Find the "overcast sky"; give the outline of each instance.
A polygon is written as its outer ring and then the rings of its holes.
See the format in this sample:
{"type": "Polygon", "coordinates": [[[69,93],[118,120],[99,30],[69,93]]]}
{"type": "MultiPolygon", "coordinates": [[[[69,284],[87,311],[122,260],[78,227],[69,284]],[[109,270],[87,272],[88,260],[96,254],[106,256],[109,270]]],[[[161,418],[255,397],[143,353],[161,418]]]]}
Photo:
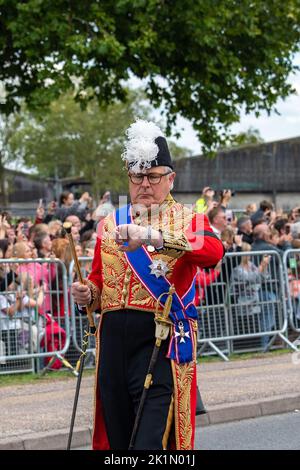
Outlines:
{"type": "MultiPolygon", "coordinates": [[[[240,123],[233,126],[232,128],[234,132],[240,132],[248,130],[250,126],[258,129],[263,139],[268,142],[293,137],[300,136],[300,71],[296,74],[291,76],[289,80],[297,91],[297,94],[292,95],[285,100],[278,101],[277,108],[280,115],[274,113],[269,117],[266,113],[257,119],[253,114],[241,116],[240,123]]],[[[183,119],[178,119],[179,127],[184,127],[184,130],[181,134],[181,138],[177,140],[178,144],[190,148],[196,154],[201,153],[201,146],[194,130],[189,122],[183,119]]],[[[300,67],[300,54],[297,54],[294,63],[300,67]]]]}

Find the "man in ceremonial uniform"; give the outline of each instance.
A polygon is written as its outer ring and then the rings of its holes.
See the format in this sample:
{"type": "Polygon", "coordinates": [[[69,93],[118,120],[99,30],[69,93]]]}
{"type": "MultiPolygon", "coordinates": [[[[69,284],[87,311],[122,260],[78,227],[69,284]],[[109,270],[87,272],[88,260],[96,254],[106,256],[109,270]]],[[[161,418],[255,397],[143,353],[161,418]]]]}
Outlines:
{"type": "Polygon", "coordinates": [[[151,382],[139,421],[138,429],[134,443],[134,450],[153,450],[166,449],[193,450],[195,425],[196,391],[197,312],[193,303],[194,295],[194,280],[198,267],[214,267],[224,254],[222,243],[211,229],[207,217],[177,203],[170,194],[175,176],[167,143],[160,129],[152,122],[138,120],[129,127],[123,157],[127,168],[131,203],[106,217],[98,226],[98,238],[91,272],[85,285],[74,283],[72,287],[73,296],[79,307],[88,305],[93,309],[101,309],[101,319],[97,336],[97,369],[93,443],[93,449],[112,450],[128,449],[155,341],[155,318],[162,314],[170,286],[175,287],[170,312],[170,334],[160,347],[151,382]]]}

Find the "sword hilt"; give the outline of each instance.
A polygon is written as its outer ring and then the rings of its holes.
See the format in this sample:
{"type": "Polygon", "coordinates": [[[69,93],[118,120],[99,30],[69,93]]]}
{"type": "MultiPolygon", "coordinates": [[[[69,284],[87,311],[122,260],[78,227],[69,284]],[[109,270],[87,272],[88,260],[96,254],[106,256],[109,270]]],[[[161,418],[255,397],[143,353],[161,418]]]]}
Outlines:
{"type": "Polygon", "coordinates": [[[165,292],[160,295],[157,300],[155,317],[156,329],[155,334],[156,340],[156,344],[159,348],[161,341],[166,339],[168,335],[170,330],[170,326],[172,322],[170,321],[169,316],[171,310],[172,302],[172,297],[175,291],[174,285],[171,285],[168,292],[165,292]],[[159,303],[160,299],[164,295],[168,295],[162,313],[158,312],[159,303]]]}

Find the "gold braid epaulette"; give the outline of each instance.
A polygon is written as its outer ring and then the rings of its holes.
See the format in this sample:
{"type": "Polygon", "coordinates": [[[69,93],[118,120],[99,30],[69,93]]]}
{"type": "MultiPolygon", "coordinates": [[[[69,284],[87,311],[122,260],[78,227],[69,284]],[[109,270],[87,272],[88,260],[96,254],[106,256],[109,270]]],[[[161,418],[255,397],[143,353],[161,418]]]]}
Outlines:
{"type": "Polygon", "coordinates": [[[89,286],[91,293],[91,301],[89,305],[90,309],[93,311],[97,310],[100,306],[100,292],[99,288],[92,282],[93,281],[87,280],[87,285],[89,286]]]}

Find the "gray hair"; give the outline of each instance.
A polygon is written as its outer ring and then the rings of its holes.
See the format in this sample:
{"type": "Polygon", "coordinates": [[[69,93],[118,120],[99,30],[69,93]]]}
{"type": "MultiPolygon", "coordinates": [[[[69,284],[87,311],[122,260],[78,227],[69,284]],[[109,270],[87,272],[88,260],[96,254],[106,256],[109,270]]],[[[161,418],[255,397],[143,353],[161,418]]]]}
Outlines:
{"type": "Polygon", "coordinates": [[[243,216],[239,218],[237,222],[238,229],[242,229],[242,228],[244,225],[245,224],[250,220],[251,220],[250,217],[243,216]]]}
{"type": "MultiPolygon", "coordinates": [[[[171,167],[167,166],[164,166],[164,172],[174,172],[174,171],[171,167]]],[[[172,182],[170,187],[170,191],[172,191],[174,187],[174,182],[172,182]]]]}

